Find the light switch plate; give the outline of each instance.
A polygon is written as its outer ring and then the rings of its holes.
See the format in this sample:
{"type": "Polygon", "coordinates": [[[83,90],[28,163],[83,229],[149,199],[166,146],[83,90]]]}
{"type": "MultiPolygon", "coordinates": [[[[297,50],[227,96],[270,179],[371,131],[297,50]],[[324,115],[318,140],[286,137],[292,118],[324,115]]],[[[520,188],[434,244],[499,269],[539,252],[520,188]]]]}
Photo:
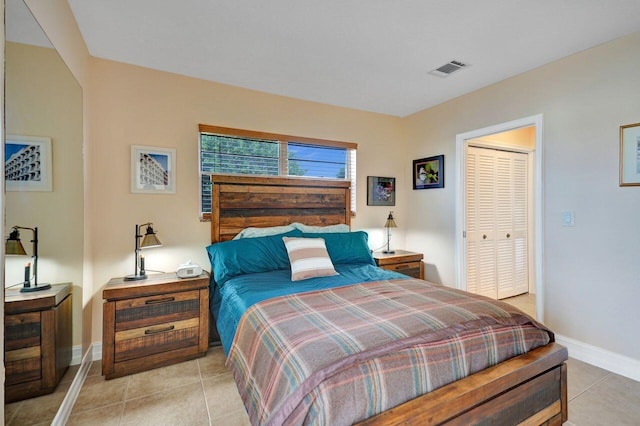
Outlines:
{"type": "Polygon", "coordinates": [[[573,211],[563,211],[562,214],[562,226],[565,227],[573,227],[575,226],[575,222],[574,213],[573,211]]]}

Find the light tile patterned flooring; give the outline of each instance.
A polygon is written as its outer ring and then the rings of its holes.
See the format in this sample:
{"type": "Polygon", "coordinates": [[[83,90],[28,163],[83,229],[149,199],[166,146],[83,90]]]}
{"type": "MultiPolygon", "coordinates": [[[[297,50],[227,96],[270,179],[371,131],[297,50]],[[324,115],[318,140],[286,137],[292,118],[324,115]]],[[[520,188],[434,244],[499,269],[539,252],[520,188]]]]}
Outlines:
{"type": "MultiPolygon", "coordinates": [[[[206,357],[107,381],[101,375],[101,361],[93,362],[82,389],[76,401],[67,425],[227,425],[231,426],[249,425],[249,421],[231,375],[225,367],[222,348],[209,348],[206,357]]],[[[65,375],[61,384],[66,383],[59,395],[54,394],[6,405],[5,410],[5,425],[49,425],[76,371],[77,365],[65,375]]]]}
{"type": "MultiPolygon", "coordinates": [[[[158,369],[107,381],[100,375],[101,367],[100,361],[94,362],[73,409],[67,425],[249,425],[248,419],[232,378],[224,365],[224,356],[221,348],[211,348],[206,357],[158,369]]],[[[569,359],[568,366],[569,421],[564,426],[640,425],[640,383],[577,360],[569,359]]],[[[78,366],[69,371],[54,394],[6,405],[5,410],[6,425],[49,425],[78,366]]],[[[527,303],[527,297],[518,296],[522,300],[506,299],[510,303],[527,303]]]]}

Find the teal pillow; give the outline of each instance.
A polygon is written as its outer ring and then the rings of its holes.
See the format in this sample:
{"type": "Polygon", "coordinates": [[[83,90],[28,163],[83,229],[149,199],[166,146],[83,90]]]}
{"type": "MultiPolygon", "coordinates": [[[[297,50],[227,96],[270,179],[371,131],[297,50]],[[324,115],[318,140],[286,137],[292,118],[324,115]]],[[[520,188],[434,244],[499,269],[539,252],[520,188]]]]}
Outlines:
{"type": "Polygon", "coordinates": [[[324,238],[326,247],[333,264],[351,264],[356,263],[360,264],[364,263],[376,266],[375,261],[372,256],[371,251],[368,245],[368,234],[363,231],[353,231],[355,232],[335,233],[303,233],[301,236],[311,238],[324,238]]]}
{"type": "Polygon", "coordinates": [[[222,242],[210,245],[206,248],[211,263],[213,278],[219,285],[223,285],[226,281],[235,276],[242,274],[264,272],[290,268],[289,258],[282,237],[302,237],[302,232],[296,229],[285,233],[271,236],[241,239],[222,242]]]}

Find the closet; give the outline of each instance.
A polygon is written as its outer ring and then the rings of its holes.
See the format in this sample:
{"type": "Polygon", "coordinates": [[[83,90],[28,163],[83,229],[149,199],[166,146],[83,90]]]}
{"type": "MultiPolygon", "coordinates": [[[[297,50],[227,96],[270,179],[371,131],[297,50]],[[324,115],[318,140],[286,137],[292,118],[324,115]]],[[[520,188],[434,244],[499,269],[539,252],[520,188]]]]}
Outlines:
{"type": "Polygon", "coordinates": [[[528,292],[529,288],[528,217],[528,156],[524,153],[468,146],[466,158],[466,196],[467,210],[466,221],[467,291],[498,299],[506,298],[528,292]]]}

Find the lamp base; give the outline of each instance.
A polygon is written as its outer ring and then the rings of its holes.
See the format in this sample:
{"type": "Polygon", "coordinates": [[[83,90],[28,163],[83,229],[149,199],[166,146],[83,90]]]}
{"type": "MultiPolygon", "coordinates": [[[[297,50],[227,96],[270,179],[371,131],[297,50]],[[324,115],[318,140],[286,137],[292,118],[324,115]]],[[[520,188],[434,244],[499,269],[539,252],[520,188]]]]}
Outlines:
{"type": "Polygon", "coordinates": [[[383,250],[382,253],[387,254],[395,254],[395,251],[393,250],[383,250]]]}
{"type": "Polygon", "coordinates": [[[34,292],[41,291],[49,289],[51,289],[51,284],[40,284],[40,285],[28,287],[22,287],[19,292],[34,292]]]}
{"type": "Polygon", "coordinates": [[[139,275],[128,275],[124,277],[124,281],[134,281],[147,279],[147,275],[146,274],[143,274],[139,275]]]}

